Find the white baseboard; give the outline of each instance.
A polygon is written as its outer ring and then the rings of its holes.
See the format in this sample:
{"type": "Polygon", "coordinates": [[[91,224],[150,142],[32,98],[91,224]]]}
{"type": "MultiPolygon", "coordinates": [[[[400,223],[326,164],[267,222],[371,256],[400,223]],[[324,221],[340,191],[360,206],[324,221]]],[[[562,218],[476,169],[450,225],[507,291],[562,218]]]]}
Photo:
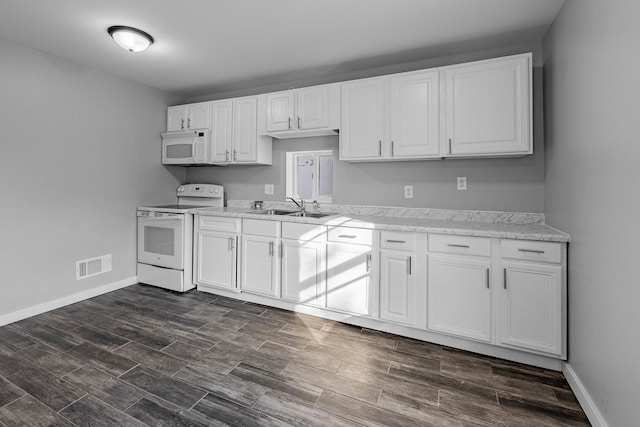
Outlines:
{"type": "Polygon", "coordinates": [[[82,301],[91,298],[123,288],[137,283],[137,276],[132,277],[77,293],[26,308],[0,316],[0,326],[2,326],[31,317],[40,314],[68,305],[82,301]]]}
{"type": "Polygon", "coordinates": [[[586,415],[593,427],[608,427],[608,425],[604,419],[584,385],[569,363],[564,363],[563,372],[571,388],[583,409],[586,415]]]}

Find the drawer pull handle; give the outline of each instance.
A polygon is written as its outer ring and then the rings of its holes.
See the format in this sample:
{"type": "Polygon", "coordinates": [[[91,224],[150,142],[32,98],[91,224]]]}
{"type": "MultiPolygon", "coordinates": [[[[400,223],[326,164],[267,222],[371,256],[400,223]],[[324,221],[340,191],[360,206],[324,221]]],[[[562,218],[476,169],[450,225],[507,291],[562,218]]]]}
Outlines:
{"type": "Polygon", "coordinates": [[[274,256],[275,248],[274,249],[275,243],[276,242],[272,241],[269,244],[269,254],[272,258],[274,256]]]}
{"type": "Polygon", "coordinates": [[[407,242],[404,240],[399,240],[387,239],[386,242],[391,243],[399,243],[403,244],[407,242]]]}
{"type": "Polygon", "coordinates": [[[412,258],[410,255],[408,258],[408,275],[412,275],[412,258]]]}
{"type": "Polygon", "coordinates": [[[486,288],[489,289],[490,287],[490,270],[488,267],[486,270],[486,288]]]}
{"type": "Polygon", "coordinates": [[[527,249],[519,248],[518,251],[528,253],[543,254],[546,252],[542,250],[527,249]]]}
{"type": "Polygon", "coordinates": [[[505,267],[503,270],[503,286],[506,291],[507,288],[507,270],[505,267]]]}
{"type": "Polygon", "coordinates": [[[366,270],[367,272],[370,271],[372,258],[372,254],[370,253],[368,253],[366,259],[366,270]]]}
{"type": "Polygon", "coordinates": [[[342,238],[347,238],[352,239],[357,238],[357,235],[348,235],[342,234],[337,237],[342,238]]]}
{"type": "Polygon", "coordinates": [[[468,245],[452,244],[447,244],[447,246],[452,247],[461,248],[465,248],[467,249],[471,247],[468,245]]]}

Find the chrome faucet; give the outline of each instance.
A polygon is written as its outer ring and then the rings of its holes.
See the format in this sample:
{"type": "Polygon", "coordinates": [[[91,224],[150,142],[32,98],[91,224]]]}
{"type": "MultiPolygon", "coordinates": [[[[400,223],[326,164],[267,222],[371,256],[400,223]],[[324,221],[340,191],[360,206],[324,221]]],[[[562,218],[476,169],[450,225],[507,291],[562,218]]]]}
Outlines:
{"type": "Polygon", "coordinates": [[[287,197],[288,200],[290,200],[299,208],[300,212],[305,212],[306,207],[305,200],[301,198],[300,199],[300,203],[293,198],[291,197],[287,197]]]}

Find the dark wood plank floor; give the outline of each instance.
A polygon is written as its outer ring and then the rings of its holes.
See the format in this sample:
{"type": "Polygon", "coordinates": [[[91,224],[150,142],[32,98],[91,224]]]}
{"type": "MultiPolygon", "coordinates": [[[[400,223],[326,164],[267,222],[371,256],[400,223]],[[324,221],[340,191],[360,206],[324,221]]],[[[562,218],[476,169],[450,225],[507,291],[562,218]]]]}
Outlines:
{"type": "Polygon", "coordinates": [[[136,285],[0,328],[0,425],[28,425],[175,425],[280,425],[341,426],[346,425],[425,426],[580,426],[589,424],[562,374],[317,318],[193,291],[182,295],[143,285],[136,285]]]}

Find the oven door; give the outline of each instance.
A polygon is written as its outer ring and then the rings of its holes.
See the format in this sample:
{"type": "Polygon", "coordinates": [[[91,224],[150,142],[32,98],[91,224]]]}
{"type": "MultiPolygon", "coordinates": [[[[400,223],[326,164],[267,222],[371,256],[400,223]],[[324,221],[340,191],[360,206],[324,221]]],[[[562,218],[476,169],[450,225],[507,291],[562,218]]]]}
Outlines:
{"type": "Polygon", "coordinates": [[[184,251],[185,215],[181,214],[152,212],[150,216],[138,216],[138,262],[163,267],[180,270],[184,270],[184,251]]]}

